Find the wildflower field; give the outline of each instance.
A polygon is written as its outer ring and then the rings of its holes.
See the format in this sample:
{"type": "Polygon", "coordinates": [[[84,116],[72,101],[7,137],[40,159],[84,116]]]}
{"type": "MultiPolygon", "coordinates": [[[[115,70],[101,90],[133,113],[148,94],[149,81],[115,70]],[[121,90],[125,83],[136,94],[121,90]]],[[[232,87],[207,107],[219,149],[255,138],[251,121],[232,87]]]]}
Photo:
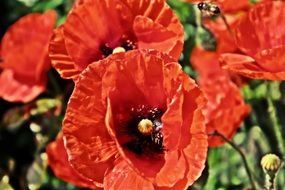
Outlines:
{"type": "Polygon", "coordinates": [[[285,2],[281,0],[214,0],[210,1],[194,0],[1,0],[0,5],[0,190],[77,190],[81,189],[130,190],[270,190],[285,189],[285,84],[285,2]]]}

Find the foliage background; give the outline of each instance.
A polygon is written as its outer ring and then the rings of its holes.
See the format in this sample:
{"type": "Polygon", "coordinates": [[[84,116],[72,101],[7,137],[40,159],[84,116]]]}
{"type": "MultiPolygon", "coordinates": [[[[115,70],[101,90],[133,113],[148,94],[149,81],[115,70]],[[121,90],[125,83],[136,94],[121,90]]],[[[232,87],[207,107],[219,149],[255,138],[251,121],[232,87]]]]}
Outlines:
{"type": "MultiPolygon", "coordinates": [[[[52,171],[47,165],[46,161],[45,148],[46,144],[53,140],[60,128],[67,102],[73,88],[72,81],[62,80],[53,69],[49,73],[48,87],[47,91],[30,104],[10,103],[0,99],[0,177],[0,189],[39,189],[70,190],[81,189],[66,183],[55,177],[52,171]],[[31,110],[27,115],[27,110],[31,110]]],[[[270,152],[282,156],[278,146],[272,126],[271,112],[268,105],[268,99],[272,100],[277,112],[277,117],[281,126],[285,125],[285,119],[284,115],[285,105],[285,82],[277,82],[251,81],[250,83],[242,88],[245,99],[252,107],[252,112],[238,131],[233,140],[244,153],[257,181],[263,183],[263,172],[260,166],[260,160],[263,155],[270,152]]],[[[200,179],[189,189],[222,190],[238,190],[250,187],[250,185],[243,163],[239,154],[230,145],[226,144],[220,148],[209,149],[207,165],[200,179]]],[[[22,16],[31,12],[43,12],[49,9],[55,9],[58,13],[58,25],[64,21],[65,17],[73,2],[72,0],[0,0],[0,37],[2,37],[9,26],[22,16]]],[[[180,62],[183,67],[184,71],[192,77],[196,79],[197,75],[190,65],[189,60],[193,46],[194,48],[197,29],[193,5],[176,0],[169,0],[168,2],[180,18],[185,30],[185,43],[183,53],[181,57],[180,62]]],[[[199,36],[207,47],[215,48],[215,40],[210,32],[205,29],[203,33],[199,36]]],[[[285,188],[285,170],[283,165],[278,180],[280,190],[285,188]]],[[[282,132],[283,137],[285,140],[285,127],[282,132]]]]}

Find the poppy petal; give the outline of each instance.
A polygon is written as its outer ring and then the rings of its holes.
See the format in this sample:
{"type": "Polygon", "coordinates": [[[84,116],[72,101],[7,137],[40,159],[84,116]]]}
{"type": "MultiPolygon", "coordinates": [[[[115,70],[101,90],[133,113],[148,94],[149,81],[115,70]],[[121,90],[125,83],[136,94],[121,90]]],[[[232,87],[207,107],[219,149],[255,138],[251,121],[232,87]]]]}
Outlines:
{"type": "Polygon", "coordinates": [[[1,47],[1,62],[0,66],[3,70],[0,77],[0,96],[6,100],[16,102],[28,102],[32,100],[45,90],[46,80],[47,76],[45,74],[50,67],[50,61],[48,60],[47,47],[49,39],[52,33],[56,18],[56,13],[52,10],[42,14],[34,13],[26,15],[10,27],[3,37],[1,47]]]}
{"type": "MultiPolygon", "coordinates": [[[[119,135],[121,127],[113,118],[122,118],[121,113],[128,112],[127,110],[131,110],[132,106],[141,105],[146,105],[160,108],[164,103],[165,95],[163,92],[163,74],[162,67],[164,60],[151,54],[147,54],[143,51],[132,51],[134,52],[129,52],[127,58],[124,54],[125,60],[116,60],[109,66],[107,71],[103,80],[104,89],[110,86],[114,89],[109,93],[110,100],[107,113],[107,127],[111,135],[117,143],[120,152],[124,158],[129,160],[130,164],[132,165],[147,176],[154,176],[163,164],[164,160],[158,159],[154,159],[151,164],[147,158],[138,157],[133,153],[122,148],[121,145],[126,137],[119,135]],[[132,93],[130,93],[124,89],[129,89],[132,93]],[[114,115],[113,113],[119,113],[114,115]]],[[[160,52],[155,54],[160,55],[160,52]]]]}
{"type": "Polygon", "coordinates": [[[178,59],[180,55],[180,53],[183,47],[183,43],[181,41],[177,41],[177,34],[162,25],[158,23],[156,23],[152,20],[150,18],[141,16],[137,16],[134,21],[133,28],[136,36],[138,40],[138,44],[139,48],[144,49],[155,49],[162,52],[168,53],[176,59],[178,59]],[[155,38],[153,37],[156,36],[155,38]]]}
{"type": "MultiPolygon", "coordinates": [[[[105,74],[103,81],[104,89],[108,89],[109,86],[115,87],[113,88],[117,90],[119,100],[114,102],[121,102],[122,107],[128,100],[130,104],[146,104],[153,107],[157,107],[161,108],[164,103],[165,96],[163,88],[163,76],[162,65],[166,62],[171,62],[174,60],[168,57],[163,54],[156,51],[146,51],[142,50],[138,51],[129,52],[127,57],[122,54],[123,59],[119,59],[119,55],[112,57],[113,61],[118,63],[110,65],[105,74]],[[129,89],[133,91],[130,93],[124,89],[129,89]],[[122,101],[125,99],[127,101],[122,101]]],[[[115,90],[112,94],[115,95],[115,90]]]]}
{"type": "Polygon", "coordinates": [[[165,163],[161,169],[157,174],[155,178],[155,184],[158,186],[163,186],[170,187],[174,186],[177,182],[183,179],[186,174],[186,161],[184,156],[179,153],[181,152],[177,151],[168,151],[165,155],[165,163]]]}
{"type": "Polygon", "coordinates": [[[1,97],[6,100],[12,102],[29,102],[35,98],[45,90],[45,88],[46,80],[40,81],[39,83],[35,83],[29,79],[15,77],[13,71],[8,69],[4,69],[0,75],[0,97],[1,97]]]}
{"type": "MultiPolygon", "coordinates": [[[[179,45],[180,51],[177,52],[182,52],[181,51],[183,45],[182,42],[174,40],[177,38],[177,34],[172,31],[169,30],[163,26],[158,23],[153,22],[152,20],[147,17],[139,16],[137,16],[134,21],[133,29],[138,40],[138,44],[139,48],[146,49],[155,49],[162,52],[170,53],[171,56],[172,54],[173,48],[178,48],[179,45]],[[156,38],[153,37],[156,36],[156,38]]],[[[178,59],[180,55],[180,53],[178,55],[173,54],[174,58],[178,59]]]]}
{"type": "Polygon", "coordinates": [[[204,50],[203,49],[198,47],[194,47],[191,53],[191,59],[190,61],[197,71],[199,75],[200,76],[204,78],[210,78],[214,76],[212,75],[223,75],[226,73],[221,67],[219,63],[219,58],[220,54],[217,52],[208,51],[204,50]]]}
{"type": "MultiPolygon", "coordinates": [[[[105,0],[99,1],[95,0],[91,0],[82,4],[72,11],[64,25],[64,33],[66,48],[68,53],[72,58],[75,62],[76,66],[82,71],[90,63],[97,60],[101,59],[102,53],[99,51],[101,46],[106,43],[116,42],[121,38],[124,29],[122,27],[121,21],[119,20],[120,16],[118,15],[116,6],[125,7],[117,1],[111,0],[109,1],[105,0]],[[111,20],[113,24],[108,24],[111,20]]],[[[112,47],[112,43],[108,45],[112,47]]]]}
{"type": "MultiPolygon", "coordinates": [[[[205,94],[208,100],[207,106],[205,110],[206,118],[207,122],[206,125],[207,133],[210,134],[217,131],[225,136],[226,138],[231,139],[236,132],[243,120],[248,115],[250,111],[250,106],[246,105],[241,95],[238,87],[226,76],[218,76],[209,80],[200,80],[200,85],[202,90],[205,94]]],[[[224,144],[224,141],[219,137],[213,136],[209,136],[209,146],[214,147],[224,144]]]]}
{"type": "Polygon", "coordinates": [[[93,68],[86,69],[86,77],[79,78],[71,98],[69,104],[63,125],[63,133],[66,140],[67,154],[68,152],[69,159],[75,170],[86,177],[96,182],[99,187],[102,185],[105,171],[109,168],[112,168],[112,161],[116,153],[113,148],[114,147],[105,126],[104,122],[105,112],[106,112],[103,104],[100,98],[101,94],[100,90],[102,87],[101,79],[104,72],[105,64],[95,64],[93,68]],[[105,145],[111,146],[107,148],[105,145]],[[93,149],[95,145],[97,148],[93,149]],[[99,89],[95,91],[94,89],[99,89]]]}
{"type": "Polygon", "coordinates": [[[208,142],[207,136],[205,133],[205,123],[203,122],[205,118],[202,112],[205,107],[206,102],[204,97],[201,96],[201,92],[198,88],[194,88],[190,91],[185,91],[184,94],[183,115],[183,124],[181,134],[183,134],[183,138],[181,138],[180,143],[180,147],[183,151],[183,153],[187,162],[185,164],[189,166],[187,175],[187,187],[193,184],[201,174],[203,170],[200,168],[204,168],[205,164],[203,160],[205,160],[207,156],[208,142]],[[191,123],[191,127],[189,132],[189,123],[191,123]],[[189,116],[189,112],[194,114],[189,116]]]}
{"type": "MultiPolygon", "coordinates": [[[[181,67],[176,64],[169,63],[165,72],[165,81],[173,81],[173,83],[167,84],[168,88],[168,92],[167,96],[171,98],[168,102],[168,108],[162,117],[162,121],[164,126],[162,130],[164,134],[165,142],[166,149],[171,150],[175,150],[179,146],[180,148],[184,148],[185,144],[189,144],[191,137],[191,132],[188,126],[193,121],[194,115],[188,114],[194,112],[197,108],[198,102],[196,98],[201,96],[201,92],[197,89],[194,81],[190,79],[185,74],[181,73],[181,67]],[[178,81],[180,81],[180,85],[178,87],[177,85],[178,81]],[[174,130],[172,126],[177,126],[174,130]],[[172,95],[170,94],[175,94],[175,96],[171,97],[172,95]]],[[[202,105],[202,101],[198,103],[202,105]]]]}
{"type": "MultiPolygon", "coordinates": [[[[284,71],[285,73],[285,53],[284,55],[285,50],[285,46],[280,46],[270,49],[262,50],[262,51],[257,53],[254,57],[256,61],[257,64],[265,71],[267,71],[273,73],[277,73],[281,71],[284,71]]],[[[285,79],[285,76],[284,77],[285,79]]]]}
{"type": "Polygon", "coordinates": [[[46,62],[47,56],[47,46],[55,23],[56,17],[55,11],[51,10],[44,14],[40,14],[36,13],[29,14],[23,17],[9,28],[5,34],[2,40],[2,55],[5,61],[0,65],[3,69],[7,68],[13,70],[14,73],[18,75],[30,77],[34,77],[34,80],[38,80],[41,78],[43,71],[46,71],[50,66],[50,62],[46,62]],[[37,56],[35,59],[35,54],[37,56]]]}
{"type": "Polygon", "coordinates": [[[241,20],[236,28],[236,36],[235,34],[237,44],[240,49],[247,54],[253,57],[257,53],[263,51],[261,50],[270,49],[276,46],[285,45],[285,22],[283,18],[285,17],[285,3],[281,1],[271,1],[269,2],[261,3],[257,5],[249,11],[248,15],[241,20]]]}
{"type": "Polygon", "coordinates": [[[104,181],[104,185],[105,189],[112,190],[154,190],[152,183],[148,181],[139,175],[134,171],[130,167],[125,160],[120,160],[113,169],[112,171],[111,171],[105,176],[104,181]]]}
{"type": "Polygon", "coordinates": [[[192,137],[190,145],[187,146],[183,151],[184,154],[188,163],[189,169],[187,174],[188,186],[192,185],[201,175],[204,167],[205,167],[205,165],[204,161],[207,157],[208,144],[207,141],[207,135],[201,132],[202,133],[197,133],[192,137]]]}
{"type": "Polygon", "coordinates": [[[181,128],[183,120],[182,119],[182,112],[183,98],[184,100],[182,85],[177,89],[176,95],[171,99],[171,101],[167,107],[168,107],[162,118],[164,139],[164,144],[168,150],[172,151],[177,149],[178,147],[181,136],[181,128]],[[173,130],[173,126],[177,126],[174,128],[173,130]]]}
{"type": "Polygon", "coordinates": [[[59,28],[54,30],[54,33],[50,41],[49,50],[49,54],[53,67],[58,71],[62,78],[68,79],[76,77],[80,72],[80,70],[76,68],[74,63],[72,59],[68,54],[66,50],[65,43],[63,35],[63,26],[59,28]]]}
{"type": "Polygon", "coordinates": [[[73,184],[80,187],[88,187],[94,189],[98,188],[93,184],[93,182],[84,178],[77,173],[70,165],[68,161],[68,157],[64,146],[64,144],[61,132],[55,141],[51,143],[47,146],[46,151],[48,155],[48,161],[49,165],[52,169],[56,176],[57,176],[65,181],[73,184]]]}
{"type": "Polygon", "coordinates": [[[285,72],[285,71],[275,72],[266,71],[257,64],[256,65],[255,60],[251,57],[243,55],[237,54],[222,54],[220,58],[220,60],[222,64],[223,69],[225,69],[231,71],[235,73],[240,74],[249,78],[257,79],[278,80],[284,80],[285,72]]]}

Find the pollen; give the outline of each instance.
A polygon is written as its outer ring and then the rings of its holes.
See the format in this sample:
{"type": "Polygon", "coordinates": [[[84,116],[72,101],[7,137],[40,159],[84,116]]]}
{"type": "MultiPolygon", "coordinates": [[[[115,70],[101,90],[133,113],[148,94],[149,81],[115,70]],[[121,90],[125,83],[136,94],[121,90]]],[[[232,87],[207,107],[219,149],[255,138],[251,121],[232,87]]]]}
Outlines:
{"type": "Polygon", "coordinates": [[[154,125],[152,121],[148,119],[143,119],[139,122],[138,127],[138,129],[141,134],[145,135],[149,135],[153,132],[154,128],[154,125]]]}
{"type": "Polygon", "coordinates": [[[124,52],[126,52],[125,48],[121,47],[115,47],[117,48],[113,49],[112,54],[124,52]]]}

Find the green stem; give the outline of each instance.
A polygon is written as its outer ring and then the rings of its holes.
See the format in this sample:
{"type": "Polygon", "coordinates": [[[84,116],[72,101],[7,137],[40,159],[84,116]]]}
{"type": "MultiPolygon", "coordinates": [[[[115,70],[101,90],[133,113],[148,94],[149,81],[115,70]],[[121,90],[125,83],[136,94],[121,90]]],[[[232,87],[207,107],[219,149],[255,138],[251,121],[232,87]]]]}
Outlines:
{"type": "Polygon", "coordinates": [[[255,182],[254,181],[253,176],[250,169],[246,159],[246,157],[239,147],[233,142],[228,139],[222,134],[216,131],[213,134],[213,135],[221,137],[224,141],[228,143],[231,147],[237,151],[240,155],[244,164],[246,172],[249,178],[252,188],[252,190],[256,190],[255,182]]]}
{"type": "Polygon", "coordinates": [[[195,38],[196,43],[198,46],[202,46],[202,43],[200,38],[199,37],[199,31],[203,31],[203,20],[201,11],[196,7],[194,7],[195,15],[195,21],[197,26],[197,30],[195,34],[196,35],[195,38]]]}
{"type": "Polygon", "coordinates": [[[282,131],[281,126],[278,119],[277,112],[274,105],[273,101],[271,97],[270,90],[270,82],[267,82],[267,95],[266,99],[268,104],[268,111],[269,115],[272,125],[275,135],[275,136],[277,140],[280,152],[282,155],[283,158],[284,156],[285,151],[284,148],[285,148],[284,141],[282,135],[282,131]]]}
{"type": "Polygon", "coordinates": [[[264,173],[266,173],[265,176],[265,181],[266,179],[265,184],[265,190],[274,190],[278,189],[276,187],[276,179],[275,181],[276,177],[276,176],[275,172],[274,174],[270,174],[266,172],[264,173]]]}

